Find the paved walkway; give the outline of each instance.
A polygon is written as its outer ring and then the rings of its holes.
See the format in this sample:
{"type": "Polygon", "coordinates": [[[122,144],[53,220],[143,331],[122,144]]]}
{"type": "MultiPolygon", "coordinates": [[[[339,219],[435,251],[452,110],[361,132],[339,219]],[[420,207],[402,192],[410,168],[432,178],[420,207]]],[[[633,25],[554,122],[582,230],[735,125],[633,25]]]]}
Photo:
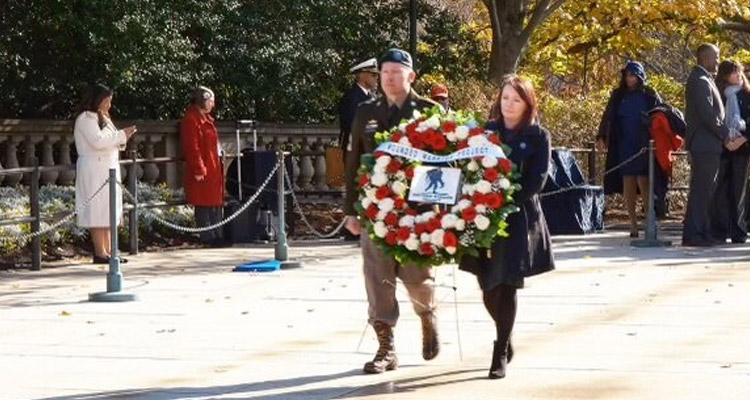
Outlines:
{"type": "Polygon", "coordinates": [[[272,257],[272,247],[190,250],[140,254],[124,267],[126,290],[139,295],[139,301],[115,304],[87,302],[88,293],[105,289],[105,268],[81,263],[38,271],[0,271],[0,399],[297,399],[748,399],[750,387],[750,245],[706,249],[664,248],[632,249],[624,232],[553,238],[559,270],[530,280],[519,296],[519,312],[514,338],[517,354],[504,381],[486,380],[494,328],[483,308],[474,277],[447,266],[439,268],[437,275],[442,351],[436,361],[421,360],[419,323],[402,291],[402,317],[396,329],[396,344],[402,365],[398,370],[378,376],[362,375],[361,368],[378,346],[373,332],[366,328],[366,306],[358,248],[346,243],[292,243],[290,255],[304,263],[304,268],[263,274],[229,272],[238,263],[272,257]]]}

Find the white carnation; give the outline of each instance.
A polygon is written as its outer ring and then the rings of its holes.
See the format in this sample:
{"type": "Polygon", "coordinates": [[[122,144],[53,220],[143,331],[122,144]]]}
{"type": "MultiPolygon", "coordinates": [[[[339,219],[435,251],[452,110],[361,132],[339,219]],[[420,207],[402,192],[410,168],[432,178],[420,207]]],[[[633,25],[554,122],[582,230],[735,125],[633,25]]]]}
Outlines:
{"type": "Polygon", "coordinates": [[[501,178],[498,183],[499,186],[501,190],[505,190],[509,189],[511,185],[509,180],[505,178],[501,178]]]}
{"type": "Polygon", "coordinates": [[[486,168],[491,168],[495,167],[498,163],[498,162],[497,158],[490,156],[485,156],[482,160],[482,166],[486,168]]]}
{"type": "Polygon", "coordinates": [[[373,203],[371,199],[367,197],[365,197],[361,200],[361,204],[364,209],[366,209],[373,203]]]}
{"type": "Polygon", "coordinates": [[[398,170],[395,175],[396,179],[403,181],[405,181],[407,180],[406,173],[402,170],[398,170]]]}
{"type": "Polygon", "coordinates": [[[485,194],[489,193],[492,191],[492,187],[491,183],[483,179],[476,184],[476,191],[480,193],[485,194]]]}
{"type": "Polygon", "coordinates": [[[445,231],[441,229],[437,229],[430,234],[430,242],[437,247],[442,247],[444,238],[445,231]]]}
{"type": "Polygon", "coordinates": [[[459,218],[456,222],[455,225],[455,229],[458,231],[464,231],[465,227],[465,220],[459,218]]]}
{"type": "Polygon", "coordinates": [[[400,196],[403,196],[407,189],[407,185],[402,182],[397,180],[396,181],[392,183],[391,188],[394,193],[400,196]]]}
{"type": "Polygon", "coordinates": [[[487,207],[483,204],[479,205],[478,204],[475,208],[478,213],[483,214],[487,211],[487,207]]]}
{"type": "Polygon", "coordinates": [[[441,225],[443,229],[451,229],[455,227],[456,222],[458,219],[457,215],[451,214],[445,214],[441,220],[441,225]]]}
{"type": "Polygon", "coordinates": [[[388,166],[391,161],[391,157],[388,155],[383,155],[379,157],[376,160],[375,166],[378,167],[384,168],[388,166]]]}
{"type": "Polygon", "coordinates": [[[422,115],[420,111],[416,110],[414,110],[412,114],[412,119],[419,119],[422,115]]]}
{"type": "Polygon", "coordinates": [[[477,171],[479,168],[479,164],[474,160],[473,160],[469,162],[466,167],[467,169],[468,170],[472,172],[477,171]]]}
{"type": "Polygon", "coordinates": [[[388,212],[381,210],[377,212],[376,219],[378,221],[383,221],[388,214],[388,212]]]}
{"type": "Polygon", "coordinates": [[[397,143],[406,147],[412,147],[411,144],[410,140],[405,136],[403,136],[397,143]]]}
{"type": "Polygon", "coordinates": [[[474,222],[477,227],[477,229],[484,231],[485,230],[489,227],[490,223],[490,219],[486,217],[483,215],[477,215],[475,219],[474,218],[474,222]]]}
{"type": "Polygon", "coordinates": [[[376,195],[377,189],[371,188],[364,191],[367,198],[371,200],[371,202],[376,203],[377,203],[377,197],[376,195]]]}
{"type": "Polygon", "coordinates": [[[415,234],[412,233],[408,239],[406,240],[404,244],[407,249],[412,251],[416,251],[419,247],[419,242],[415,234]]]}
{"type": "Polygon", "coordinates": [[[464,184],[462,188],[462,194],[469,195],[473,195],[475,191],[476,190],[475,185],[469,184],[464,184]]]}
{"type": "Polygon", "coordinates": [[[420,242],[425,243],[429,243],[431,238],[431,236],[430,234],[425,232],[420,235],[420,242]]]}
{"type": "Polygon", "coordinates": [[[455,132],[451,132],[446,134],[446,138],[448,141],[453,143],[458,141],[458,138],[456,133],[455,132]]]}
{"type": "Polygon", "coordinates": [[[399,222],[399,226],[402,227],[413,227],[415,224],[415,217],[410,215],[407,215],[400,218],[399,222]]]}
{"type": "Polygon", "coordinates": [[[378,187],[385,185],[388,181],[388,178],[386,174],[382,172],[377,172],[372,175],[372,176],[370,180],[372,185],[378,187]]]}
{"type": "Polygon", "coordinates": [[[440,125],[440,121],[438,115],[433,115],[433,116],[426,120],[425,122],[429,128],[436,129],[441,126],[440,125]]]}
{"type": "Polygon", "coordinates": [[[451,255],[455,254],[457,250],[457,248],[452,246],[445,248],[446,252],[447,252],[451,255]]]}
{"type": "Polygon", "coordinates": [[[460,140],[464,140],[468,138],[469,132],[469,128],[463,125],[459,125],[455,130],[456,135],[459,141],[460,140]]]}
{"type": "Polygon", "coordinates": [[[470,138],[469,137],[468,143],[469,147],[480,147],[485,146],[489,143],[485,136],[481,135],[476,135],[470,138]]]}
{"type": "Polygon", "coordinates": [[[472,204],[471,200],[467,199],[463,199],[459,201],[456,206],[457,207],[457,211],[462,211],[472,205],[472,204]]]}
{"type": "Polygon", "coordinates": [[[403,122],[398,125],[398,129],[402,132],[405,132],[406,128],[408,124],[409,123],[403,122]]]}
{"type": "Polygon", "coordinates": [[[383,238],[387,235],[388,231],[388,229],[385,224],[381,221],[377,221],[373,226],[374,234],[378,237],[383,238]]]}
{"type": "Polygon", "coordinates": [[[379,209],[383,212],[389,212],[393,210],[395,203],[393,199],[388,197],[387,198],[381,199],[378,205],[379,209]]]}

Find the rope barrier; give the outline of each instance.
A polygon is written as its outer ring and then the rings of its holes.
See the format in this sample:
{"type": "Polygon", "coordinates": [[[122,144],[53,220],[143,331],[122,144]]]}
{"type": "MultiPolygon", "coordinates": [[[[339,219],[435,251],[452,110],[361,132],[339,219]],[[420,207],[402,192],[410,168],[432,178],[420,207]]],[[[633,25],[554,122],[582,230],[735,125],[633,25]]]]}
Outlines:
{"type": "Polygon", "coordinates": [[[0,236],[0,243],[7,243],[13,241],[17,241],[19,245],[23,245],[35,237],[43,235],[55,230],[71,219],[78,213],[82,211],[88,207],[95,197],[97,197],[100,193],[108,184],[110,182],[108,178],[95,192],[95,193],[79,206],[63,217],[59,220],[48,227],[39,231],[22,234],[7,236],[0,236]]]}

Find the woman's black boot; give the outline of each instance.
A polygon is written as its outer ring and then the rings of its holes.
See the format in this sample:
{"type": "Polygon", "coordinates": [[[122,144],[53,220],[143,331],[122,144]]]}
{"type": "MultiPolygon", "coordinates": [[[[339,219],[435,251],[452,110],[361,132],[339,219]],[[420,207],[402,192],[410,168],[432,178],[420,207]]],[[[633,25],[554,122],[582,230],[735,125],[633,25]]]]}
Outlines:
{"type": "Polygon", "coordinates": [[[501,379],[505,377],[508,360],[508,342],[500,343],[495,340],[494,345],[492,361],[489,373],[489,379],[501,379]]]}

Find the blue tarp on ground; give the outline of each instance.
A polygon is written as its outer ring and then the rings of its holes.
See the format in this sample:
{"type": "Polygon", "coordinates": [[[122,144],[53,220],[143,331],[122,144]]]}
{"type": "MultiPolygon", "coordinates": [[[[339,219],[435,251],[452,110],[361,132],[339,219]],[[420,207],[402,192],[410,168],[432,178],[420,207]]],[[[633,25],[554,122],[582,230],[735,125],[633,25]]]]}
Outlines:
{"type": "Polygon", "coordinates": [[[554,149],[552,153],[551,165],[548,178],[542,192],[541,203],[551,234],[583,234],[592,233],[603,229],[604,198],[602,186],[585,185],[585,180],[573,154],[568,149],[554,149]],[[551,193],[561,189],[575,187],[576,188],[559,193],[551,193]]]}

